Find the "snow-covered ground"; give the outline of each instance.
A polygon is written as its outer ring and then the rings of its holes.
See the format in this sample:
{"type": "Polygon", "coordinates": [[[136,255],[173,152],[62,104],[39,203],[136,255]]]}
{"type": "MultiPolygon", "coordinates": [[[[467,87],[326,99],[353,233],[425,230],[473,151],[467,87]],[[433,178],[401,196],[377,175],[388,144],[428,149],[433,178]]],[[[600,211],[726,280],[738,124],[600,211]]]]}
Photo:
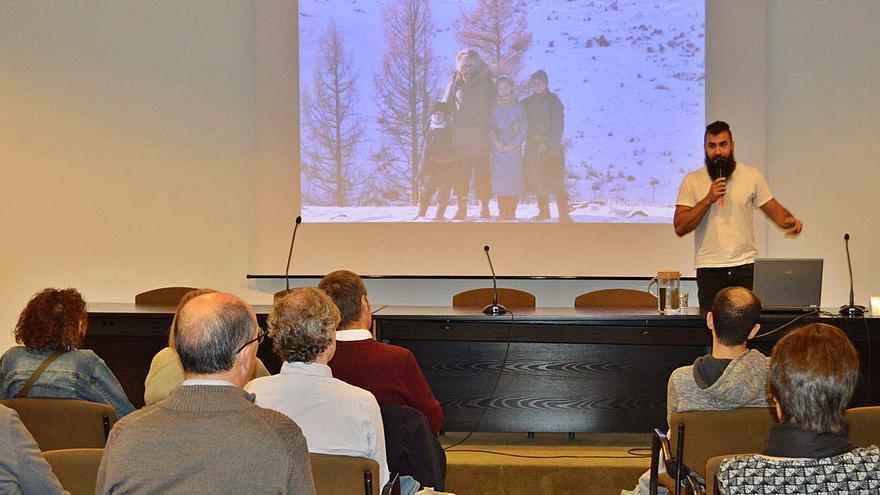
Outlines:
{"type": "MultiPolygon", "coordinates": [[[[416,218],[418,208],[414,206],[362,207],[352,207],[342,208],[326,206],[311,206],[303,208],[303,214],[311,223],[334,222],[399,222],[403,219],[410,222],[435,222],[436,206],[429,207],[426,217],[416,218]]],[[[674,210],[674,206],[650,206],[638,207],[589,203],[571,204],[571,216],[574,222],[589,223],[658,223],[666,221],[671,218],[674,210]]],[[[493,200],[490,205],[491,219],[481,219],[479,215],[480,209],[478,205],[469,205],[467,218],[463,220],[451,220],[456,210],[454,205],[445,211],[445,221],[454,222],[499,222],[497,205],[493,200]]],[[[531,222],[538,212],[536,203],[520,204],[517,210],[517,219],[509,222],[531,222]]],[[[552,218],[547,222],[558,222],[555,206],[551,201],[552,218]]]]}
{"type": "MultiPolygon", "coordinates": [[[[704,87],[704,0],[577,0],[561,1],[526,0],[529,28],[534,40],[524,59],[523,70],[514,76],[521,82],[535,69],[544,68],[550,76],[550,89],[558,94],[566,106],[567,172],[575,222],[670,222],[678,186],[686,171],[701,166],[705,92],[704,87]]],[[[369,158],[383,140],[377,122],[379,112],[373,81],[384,46],[380,8],[393,0],[299,0],[301,85],[308,86],[316,59],[315,45],[331,19],[344,31],[359,83],[360,113],[366,128],[358,160],[361,174],[378,177],[369,158]]],[[[432,17],[437,29],[433,44],[434,54],[445,69],[437,87],[443,88],[454,65],[454,55],[461,47],[454,38],[453,24],[463,11],[472,12],[477,2],[461,0],[432,0],[432,17]]],[[[415,205],[399,205],[337,208],[304,203],[301,210],[312,221],[388,222],[413,221],[415,205]]],[[[526,197],[518,212],[518,218],[530,218],[537,213],[534,198],[526,197]]],[[[303,179],[303,191],[311,190],[307,180],[303,179]]]]}

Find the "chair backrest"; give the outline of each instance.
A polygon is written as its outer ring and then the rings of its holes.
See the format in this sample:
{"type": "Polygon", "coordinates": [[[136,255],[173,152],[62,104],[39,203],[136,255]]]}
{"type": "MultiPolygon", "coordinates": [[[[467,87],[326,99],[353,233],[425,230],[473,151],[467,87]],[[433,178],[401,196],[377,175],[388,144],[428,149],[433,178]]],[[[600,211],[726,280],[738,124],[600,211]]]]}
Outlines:
{"type": "Polygon", "coordinates": [[[52,450],[42,453],[64,489],[72,495],[91,495],[95,494],[97,477],[104,449],[98,448],[79,448],[75,449],[52,450]]]}
{"type": "Polygon", "coordinates": [[[25,398],[4,399],[1,403],[17,412],[22,422],[34,438],[42,451],[79,448],[103,448],[111,427],[116,421],[116,415],[112,407],[105,404],[69,399],[25,398]]]}
{"type": "Polygon", "coordinates": [[[196,289],[191,287],[162,287],[137,294],[135,297],[135,304],[175,305],[177,305],[182,297],[187,293],[196,289]]]}
{"type": "MultiPolygon", "coordinates": [[[[536,305],[536,299],[534,295],[527,292],[516,289],[508,288],[498,288],[498,303],[510,309],[533,309],[536,305]]],[[[468,307],[481,308],[492,303],[493,295],[493,291],[491,287],[489,288],[481,288],[465,291],[454,295],[452,303],[453,307],[468,307]]]]}
{"type": "Polygon", "coordinates": [[[349,494],[380,495],[380,487],[379,464],[370,458],[310,453],[310,460],[316,495],[328,495],[349,494]]]}
{"type": "Polygon", "coordinates": [[[849,408],[844,416],[848,425],[848,437],[851,443],[858,447],[868,447],[872,445],[880,445],[880,406],[849,408]]]}
{"type": "Polygon", "coordinates": [[[719,493],[716,489],[717,477],[721,463],[726,459],[733,457],[724,455],[713,457],[708,460],[706,466],[706,470],[707,478],[705,479],[706,483],[706,495],[713,495],[719,493]]]}
{"type": "Polygon", "coordinates": [[[684,435],[683,464],[700,477],[706,479],[706,464],[709,459],[716,456],[760,452],[765,446],[769,430],[775,421],[775,410],[771,408],[760,408],[742,408],[720,411],[692,411],[672,414],[670,420],[670,442],[674,452],[678,443],[677,435],[678,425],[683,423],[685,427],[684,435]]]}
{"type": "Polygon", "coordinates": [[[658,299],[649,292],[631,289],[624,289],[604,289],[585,293],[576,297],[574,305],[577,308],[658,308],[658,299]]]}

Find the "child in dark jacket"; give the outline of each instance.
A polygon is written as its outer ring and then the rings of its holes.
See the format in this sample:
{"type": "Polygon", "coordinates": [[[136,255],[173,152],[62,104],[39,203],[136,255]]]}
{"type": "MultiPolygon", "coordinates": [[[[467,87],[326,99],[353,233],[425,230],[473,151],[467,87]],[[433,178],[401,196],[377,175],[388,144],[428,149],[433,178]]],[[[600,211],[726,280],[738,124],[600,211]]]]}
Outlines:
{"type": "Polygon", "coordinates": [[[420,168],[419,178],[422,186],[419,202],[419,210],[417,218],[424,217],[435,194],[439,192],[437,209],[434,218],[438,220],[445,220],[445,211],[448,204],[454,177],[454,157],[450,122],[451,106],[445,102],[436,102],[431,108],[431,120],[424,144],[420,168]]]}

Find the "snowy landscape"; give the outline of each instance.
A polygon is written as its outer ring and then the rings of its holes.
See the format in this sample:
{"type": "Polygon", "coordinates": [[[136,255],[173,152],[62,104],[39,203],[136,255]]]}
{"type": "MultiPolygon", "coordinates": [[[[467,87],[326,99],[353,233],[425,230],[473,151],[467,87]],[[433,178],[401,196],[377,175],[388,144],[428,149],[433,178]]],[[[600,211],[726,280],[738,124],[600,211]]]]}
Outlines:
{"type": "MultiPolygon", "coordinates": [[[[402,52],[389,33],[401,11],[417,8],[426,29],[419,51],[426,97],[419,100],[416,113],[425,123],[429,104],[439,98],[454,69],[456,51],[465,47],[460,40],[470,15],[487,5],[503,4],[523,18],[521,35],[530,39],[512,76],[523,87],[531,71],[544,68],[549,76],[549,89],[560,97],[565,107],[566,182],[574,222],[671,223],[678,186],[686,171],[702,166],[701,139],[705,123],[704,4],[702,0],[655,1],[587,0],[554,1],[368,0],[299,0],[302,173],[302,214],[314,222],[390,222],[433,221],[434,206],[425,218],[416,219],[417,201],[412,150],[420,147],[421,129],[407,136],[407,120],[399,118],[394,74],[402,52]],[[344,113],[335,112],[340,133],[328,133],[327,107],[341,101],[344,113]],[[339,83],[336,95],[325,90],[331,75],[339,83]]],[[[527,221],[538,213],[534,196],[524,196],[517,212],[518,221],[527,221]]],[[[473,200],[467,221],[479,221],[479,208],[473,200]]],[[[490,208],[494,217],[498,213],[494,201],[490,208]]]]}

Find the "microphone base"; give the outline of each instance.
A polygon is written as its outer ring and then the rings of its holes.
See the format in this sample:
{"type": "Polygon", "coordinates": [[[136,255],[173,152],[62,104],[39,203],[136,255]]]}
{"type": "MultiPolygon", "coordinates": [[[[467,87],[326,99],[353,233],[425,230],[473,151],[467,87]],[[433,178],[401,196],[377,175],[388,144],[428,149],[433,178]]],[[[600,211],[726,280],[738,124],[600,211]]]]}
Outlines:
{"type": "Polygon", "coordinates": [[[860,317],[864,315],[865,311],[865,307],[858,305],[844,305],[840,307],[839,314],[846,317],[860,317]]]}
{"type": "Polygon", "coordinates": [[[508,312],[507,308],[502,305],[498,304],[489,304],[483,308],[482,313],[488,315],[502,315],[508,312]]]}

